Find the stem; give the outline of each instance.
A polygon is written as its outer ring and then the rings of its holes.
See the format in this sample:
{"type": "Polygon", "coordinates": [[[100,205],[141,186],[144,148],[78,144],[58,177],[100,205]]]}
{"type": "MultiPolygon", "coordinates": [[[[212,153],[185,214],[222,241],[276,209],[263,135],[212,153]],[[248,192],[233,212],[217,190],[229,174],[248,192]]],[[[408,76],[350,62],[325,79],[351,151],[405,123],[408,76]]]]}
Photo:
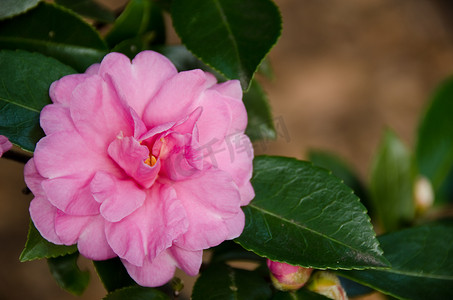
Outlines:
{"type": "Polygon", "coordinates": [[[8,159],[16,161],[24,164],[28,162],[28,161],[32,156],[13,150],[9,150],[11,151],[4,152],[2,157],[8,159]]]}

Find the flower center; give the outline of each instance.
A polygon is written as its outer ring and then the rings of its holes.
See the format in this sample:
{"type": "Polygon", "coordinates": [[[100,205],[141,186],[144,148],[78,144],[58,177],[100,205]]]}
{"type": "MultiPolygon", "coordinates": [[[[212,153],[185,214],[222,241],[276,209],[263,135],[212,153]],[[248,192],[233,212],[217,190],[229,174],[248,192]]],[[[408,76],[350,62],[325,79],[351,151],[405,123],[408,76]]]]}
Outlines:
{"type": "Polygon", "coordinates": [[[150,155],[144,162],[146,162],[144,163],[152,167],[153,166],[156,164],[157,160],[155,156],[154,155],[150,155]]]}

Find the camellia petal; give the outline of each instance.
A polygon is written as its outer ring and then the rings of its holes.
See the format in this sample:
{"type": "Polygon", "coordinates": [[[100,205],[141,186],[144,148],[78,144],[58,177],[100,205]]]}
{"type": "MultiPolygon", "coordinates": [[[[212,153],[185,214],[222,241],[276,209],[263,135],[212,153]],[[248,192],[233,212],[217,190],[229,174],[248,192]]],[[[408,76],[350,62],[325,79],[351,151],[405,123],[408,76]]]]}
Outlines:
{"type": "Polygon", "coordinates": [[[187,250],[173,245],[170,249],[172,255],[176,262],[178,267],[184,271],[189,275],[193,276],[198,274],[198,270],[199,270],[202,263],[202,256],[203,252],[202,250],[194,251],[187,250]]]}
{"type": "Polygon", "coordinates": [[[41,196],[37,196],[31,201],[29,211],[30,211],[30,215],[36,227],[42,236],[49,241],[55,244],[62,244],[62,242],[57,234],[55,230],[55,217],[57,213],[57,208],[51,204],[48,200],[41,196]]]}
{"type": "Polygon", "coordinates": [[[218,170],[211,170],[205,172],[200,176],[177,182],[173,185],[179,198],[183,204],[186,210],[189,223],[189,229],[181,238],[177,240],[176,245],[189,250],[194,250],[205,249],[217,245],[228,237],[229,233],[229,229],[226,225],[224,220],[233,218],[240,212],[240,196],[236,186],[228,174],[218,170]]]}
{"type": "Polygon", "coordinates": [[[90,188],[95,200],[101,203],[100,210],[101,215],[109,222],[117,222],[132,213],[144,203],[146,196],[146,192],[139,188],[133,181],[125,180],[120,180],[109,174],[101,171],[97,172],[90,184],[90,188]]]}
{"type": "Polygon", "coordinates": [[[30,205],[31,218],[43,237],[56,244],[77,244],[80,253],[90,259],[103,260],[118,256],[133,279],[139,284],[146,286],[159,286],[172,279],[176,266],[190,275],[196,275],[201,265],[203,250],[239,236],[244,228],[244,216],[240,205],[245,205],[255,196],[251,183],[253,151],[250,141],[244,134],[247,117],[238,80],[217,84],[214,76],[201,70],[178,72],[169,60],[156,52],[143,51],[131,61],[124,55],[117,53],[108,54],[101,63],[92,66],[83,74],[69,75],[53,83],[49,92],[53,102],[42,110],[40,122],[47,135],[36,144],[35,156],[25,167],[25,181],[35,196],[30,205]]]}
{"type": "Polygon", "coordinates": [[[144,204],[132,214],[118,222],[108,224],[106,230],[107,238],[110,245],[119,256],[133,264],[141,266],[145,257],[152,259],[171,246],[174,240],[187,231],[187,223],[184,209],[173,190],[165,186],[158,187],[156,183],[156,187],[149,191],[144,204]]]}
{"type": "Polygon", "coordinates": [[[144,259],[143,266],[137,266],[128,262],[129,261],[122,259],[123,263],[131,277],[139,284],[145,286],[160,286],[168,282],[173,276],[176,268],[176,264],[173,258],[167,251],[164,251],[152,260],[148,259],[144,259]]]}
{"type": "Polygon", "coordinates": [[[10,141],[5,136],[1,135],[0,136],[0,158],[3,154],[3,153],[11,149],[12,147],[12,145],[10,141]]]}
{"type": "Polygon", "coordinates": [[[124,55],[117,53],[113,53],[105,57],[99,69],[99,74],[103,77],[105,81],[111,83],[116,91],[119,97],[137,112],[137,114],[141,117],[145,108],[153,98],[155,94],[168,79],[177,74],[177,71],[173,64],[165,57],[155,52],[142,52],[137,55],[132,62],[124,55]]]}

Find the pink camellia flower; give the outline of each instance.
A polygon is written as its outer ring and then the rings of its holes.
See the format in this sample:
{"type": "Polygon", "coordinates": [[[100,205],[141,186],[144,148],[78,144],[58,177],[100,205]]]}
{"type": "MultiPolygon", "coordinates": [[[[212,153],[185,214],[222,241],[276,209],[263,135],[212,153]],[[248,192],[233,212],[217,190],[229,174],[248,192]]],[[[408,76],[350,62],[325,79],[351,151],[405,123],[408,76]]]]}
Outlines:
{"type": "Polygon", "coordinates": [[[150,50],[137,55],[132,62],[125,56],[117,53],[108,54],[100,64],[94,65],[83,74],[69,75],[53,83],[50,89],[50,96],[53,102],[42,110],[40,120],[46,136],[38,142],[33,158],[25,167],[26,183],[35,195],[30,207],[31,218],[42,236],[54,244],[77,245],[81,254],[93,260],[103,260],[119,256],[133,279],[142,286],[160,286],[171,279],[177,266],[191,276],[198,273],[202,258],[202,250],[240,236],[244,225],[244,215],[240,207],[249,203],[255,194],[250,183],[253,153],[250,141],[244,133],[247,122],[246,110],[241,99],[242,93],[239,82],[235,80],[217,84],[215,77],[198,69],[178,73],[173,64],[163,56],[150,50]]]}
{"type": "Polygon", "coordinates": [[[8,151],[12,148],[12,144],[8,139],[8,138],[2,135],[0,135],[0,157],[2,157],[3,153],[7,152],[8,151]]]}
{"type": "Polygon", "coordinates": [[[289,291],[296,290],[304,286],[310,277],[313,269],[309,268],[305,268],[284,263],[273,261],[267,259],[267,264],[270,271],[270,276],[274,287],[280,290],[285,291],[289,291]]]}

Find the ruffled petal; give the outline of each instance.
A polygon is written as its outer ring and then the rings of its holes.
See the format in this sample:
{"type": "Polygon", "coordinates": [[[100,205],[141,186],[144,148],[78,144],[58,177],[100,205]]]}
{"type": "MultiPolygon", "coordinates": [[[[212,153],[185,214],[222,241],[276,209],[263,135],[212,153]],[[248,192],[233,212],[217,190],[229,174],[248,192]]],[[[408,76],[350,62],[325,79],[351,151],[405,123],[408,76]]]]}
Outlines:
{"type": "Polygon", "coordinates": [[[204,72],[200,70],[192,70],[190,71],[180,72],[163,83],[161,88],[149,103],[146,108],[143,117],[144,123],[150,128],[165,123],[182,120],[197,107],[198,99],[204,89],[205,91],[207,78],[204,72]]]}
{"type": "Polygon", "coordinates": [[[56,232],[55,227],[55,217],[58,210],[48,201],[43,197],[39,196],[35,196],[35,198],[31,201],[29,209],[30,215],[33,222],[35,226],[40,233],[42,237],[51,242],[55,244],[63,244],[56,232]]]}
{"type": "Polygon", "coordinates": [[[199,104],[203,109],[203,113],[197,123],[197,125],[199,132],[199,142],[203,147],[207,148],[219,143],[223,142],[230,129],[232,121],[232,115],[231,110],[225,99],[227,98],[214,90],[207,90],[201,95],[199,104]]]}
{"type": "Polygon", "coordinates": [[[3,153],[8,151],[12,148],[12,144],[8,139],[8,138],[2,135],[0,135],[0,158],[3,154],[3,153]]]}
{"type": "Polygon", "coordinates": [[[107,238],[110,245],[118,256],[136,266],[142,266],[145,257],[152,259],[171,246],[173,241],[186,231],[188,226],[184,209],[176,197],[175,192],[169,188],[156,183],[148,193],[147,198],[142,206],[133,213],[120,221],[115,223],[109,223],[106,228],[107,238]]]}
{"type": "Polygon", "coordinates": [[[94,215],[99,214],[99,208],[100,204],[96,202],[89,188],[90,178],[80,174],[78,175],[73,175],[65,177],[60,177],[52,179],[43,180],[41,184],[49,202],[57,208],[67,214],[83,216],[84,215],[94,215]]]}
{"type": "Polygon", "coordinates": [[[77,243],[78,245],[79,252],[86,257],[93,260],[103,260],[115,257],[116,255],[107,242],[105,235],[105,222],[101,216],[73,216],[58,212],[55,218],[55,229],[57,234],[65,245],[71,245],[77,243]]]}
{"type": "Polygon", "coordinates": [[[137,186],[133,181],[127,180],[120,180],[110,174],[103,172],[97,172],[90,184],[90,188],[96,201],[101,203],[100,210],[102,216],[109,222],[117,222],[132,213],[144,203],[147,194],[137,186]]]}
{"type": "Polygon", "coordinates": [[[203,172],[197,177],[193,177],[183,181],[174,182],[173,186],[176,191],[178,199],[182,202],[186,211],[189,224],[188,231],[180,238],[174,244],[187,250],[197,250],[206,249],[219,244],[227,238],[229,234],[229,229],[224,220],[235,217],[240,209],[240,195],[237,187],[229,175],[225,172],[218,170],[213,169],[203,172]]]}
{"type": "Polygon", "coordinates": [[[240,132],[244,132],[246,128],[247,124],[247,112],[245,108],[244,104],[242,100],[242,90],[240,84],[238,80],[232,80],[214,85],[208,90],[214,91],[222,95],[222,101],[227,104],[231,113],[231,123],[228,135],[234,134],[240,132]]]}
{"type": "Polygon", "coordinates": [[[72,94],[75,88],[80,84],[86,80],[89,76],[88,74],[74,74],[70,75],[67,75],[56,81],[51,84],[49,91],[50,98],[52,99],[53,103],[58,103],[67,106],[70,102],[72,98],[72,94]]]}
{"type": "Polygon", "coordinates": [[[51,134],[41,139],[38,143],[34,154],[36,167],[39,173],[46,178],[51,178],[62,177],[74,174],[91,174],[99,170],[105,170],[113,173],[117,172],[115,165],[107,155],[92,151],[87,145],[87,141],[81,138],[76,132],[66,131],[51,134]]]}
{"type": "Polygon", "coordinates": [[[133,135],[134,127],[134,123],[130,115],[129,109],[123,105],[117,97],[116,93],[97,75],[93,75],[77,86],[73,92],[73,99],[70,106],[71,117],[78,131],[84,140],[88,142],[87,146],[91,147],[95,146],[99,151],[104,152],[111,141],[121,132],[127,136],[133,135]]]}
{"type": "Polygon", "coordinates": [[[44,131],[46,135],[49,135],[57,132],[66,131],[75,131],[74,123],[71,118],[69,108],[64,106],[60,104],[52,104],[44,107],[40,114],[40,125],[44,131]]]}
{"type": "Polygon", "coordinates": [[[145,163],[150,157],[149,149],[145,146],[140,144],[137,140],[131,137],[118,137],[108,146],[108,153],[113,160],[123,169],[125,173],[129,175],[145,188],[150,188],[156,179],[160,169],[160,160],[157,160],[153,166],[145,163]]]}
{"type": "Polygon", "coordinates": [[[202,250],[194,251],[186,250],[176,246],[173,246],[167,250],[171,253],[171,254],[176,262],[177,266],[189,275],[194,276],[198,274],[200,267],[202,263],[202,258],[203,252],[202,250]]]}
{"type": "Polygon", "coordinates": [[[111,53],[104,58],[99,69],[99,74],[116,90],[119,97],[136,111],[139,116],[141,117],[145,108],[162,84],[177,73],[177,71],[173,64],[164,56],[158,53],[150,51],[143,51],[136,56],[132,62],[124,55],[117,53],[111,53]]]}
{"type": "Polygon", "coordinates": [[[242,210],[239,210],[235,217],[228,219],[225,220],[225,223],[229,230],[229,233],[226,239],[229,240],[239,237],[242,233],[244,228],[245,222],[245,216],[242,210]]]}
{"type": "Polygon", "coordinates": [[[129,274],[139,285],[143,286],[154,287],[161,286],[170,281],[174,274],[176,268],[175,263],[171,255],[166,252],[168,251],[162,251],[158,256],[153,259],[148,258],[144,260],[143,265],[139,266],[133,264],[124,259],[122,261],[125,267],[129,274]]]}
{"type": "Polygon", "coordinates": [[[79,238],[85,227],[89,225],[89,223],[94,221],[98,216],[74,216],[68,215],[58,210],[55,216],[55,231],[64,245],[71,245],[76,244],[79,238]]]}
{"type": "Polygon", "coordinates": [[[97,217],[90,220],[90,222],[84,227],[79,236],[78,243],[77,243],[79,252],[84,256],[92,260],[104,260],[112,258],[117,256],[115,252],[111,248],[107,241],[105,233],[105,221],[101,217],[97,217]]]}
{"type": "Polygon", "coordinates": [[[26,164],[24,168],[24,179],[27,186],[32,192],[35,196],[44,196],[44,192],[42,188],[41,183],[44,179],[37,171],[34,158],[31,158],[26,164]]]}
{"type": "Polygon", "coordinates": [[[212,152],[209,156],[206,152],[204,158],[213,163],[214,166],[230,174],[241,192],[242,205],[248,204],[254,196],[253,188],[250,185],[250,180],[252,176],[253,168],[253,147],[249,138],[245,134],[239,133],[227,137],[223,143],[219,145],[215,145],[212,149],[212,152]]]}

